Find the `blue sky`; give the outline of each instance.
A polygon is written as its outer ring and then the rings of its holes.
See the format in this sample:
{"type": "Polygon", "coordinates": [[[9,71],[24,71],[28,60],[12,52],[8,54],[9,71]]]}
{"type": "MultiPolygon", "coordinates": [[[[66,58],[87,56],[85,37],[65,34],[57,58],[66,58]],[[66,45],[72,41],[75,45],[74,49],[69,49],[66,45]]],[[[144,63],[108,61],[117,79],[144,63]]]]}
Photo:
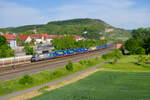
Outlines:
{"type": "Polygon", "coordinates": [[[142,27],[150,27],[150,0],[0,0],[0,26],[1,28],[6,27],[13,27],[32,24],[45,24],[50,21],[59,20],[63,20],[77,18],[93,18],[100,19],[112,25],[120,28],[131,29],[142,27]]]}

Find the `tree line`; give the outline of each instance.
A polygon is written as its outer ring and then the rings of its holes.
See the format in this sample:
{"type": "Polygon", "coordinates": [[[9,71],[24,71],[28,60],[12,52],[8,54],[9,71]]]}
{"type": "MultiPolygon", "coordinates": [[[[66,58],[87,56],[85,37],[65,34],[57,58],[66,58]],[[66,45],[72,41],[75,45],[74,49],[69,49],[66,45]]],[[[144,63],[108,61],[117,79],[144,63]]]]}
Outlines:
{"type": "Polygon", "coordinates": [[[132,38],[128,39],[124,44],[123,48],[129,51],[130,54],[150,54],[150,28],[138,28],[140,29],[133,30],[132,33],[132,38]]]}
{"type": "Polygon", "coordinates": [[[55,50],[62,50],[71,49],[80,48],[89,47],[98,46],[106,44],[106,41],[102,40],[104,41],[100,40],[82,40],[76,41],[76,38],[75,40],[74,36],[67,35],[65,36],[59,37],[59,36],[53,39],[52,41],[53,47],[54,45],[55,50]]]}

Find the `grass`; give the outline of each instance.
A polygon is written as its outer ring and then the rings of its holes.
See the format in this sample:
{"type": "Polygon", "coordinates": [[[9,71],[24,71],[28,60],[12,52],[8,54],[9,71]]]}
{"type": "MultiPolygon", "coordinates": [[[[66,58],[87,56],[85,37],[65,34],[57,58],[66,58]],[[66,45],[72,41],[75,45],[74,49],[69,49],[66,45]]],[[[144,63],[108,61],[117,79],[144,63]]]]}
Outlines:
{"type": "Polygon", "coordinates": [[[94,74],[88,77],[77,82],[49,92],[47,92],[39,96],[35,97],[29,100],[150,100],[150,73],[148,72],[123,72],[105,71],[100,71],[102,72],[97,72],[94,74]]]}
{"type": "Polygon", "coordinates": [[[77,82],[63,87],[52,91],[50,91],[39,96],[35,97],[29,100],[32,100],[79,100],[150,100],[150,64],[144,64],[138,65],[137,62],[137,56],[135,55],[131,55],[133,56],[124,56],[120,59],[118,60],[116,64],[112,64],[111,62],[101,66],[99,68],[103,67],[104,69],[104,71],[98,72],[88,77],[77,82]]]}
{"type": "Polygon", "coordinates": [[[14,92],[27,89],[33,87],[47,83],[60,78],[76,73],[80,71],[88,68],[101,63],[105,61],[100,55],[99,57],[93,58],[91,58],[88,60],[81,61],[78,63],[73,64],[73,71],[67,71],[66,68],[60,68],[53,71],[46,71],[42,72],[32,75],[31,76],[33,80],[32,84],[20,84],[19,81],[21,78],[18,78],[13,80],[9,80],[4,82],[0,82],[0,96],[6,95],[14,92]]]}
{"type": "Polygon", "coordinates": [[[137,56],[136,55],[132,55],[130,56],[123,56],[120,60],[119,58],[118,62],[115,64],[108,63],[99,67],[103,67],[108,70],[114,70],[117,71],[115,70],[122,71],[150,71],[150,64],[143,64],[139,65],[135,63],[137,63],[137,56]]]}
{"type": "Polygon", "coordinates": [[[45,86],[43,87],[39,89],[38,88],[38,92],[47,92],[47,90],[45,89],[49,88],[49,86],[45,86]]]}

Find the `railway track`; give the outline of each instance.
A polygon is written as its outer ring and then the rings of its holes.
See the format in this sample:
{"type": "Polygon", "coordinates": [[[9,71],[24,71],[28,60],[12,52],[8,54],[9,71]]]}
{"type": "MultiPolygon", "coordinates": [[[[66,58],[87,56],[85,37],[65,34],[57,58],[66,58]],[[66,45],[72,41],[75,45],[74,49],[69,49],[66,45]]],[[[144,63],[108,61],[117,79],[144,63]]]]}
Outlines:
{"type": "Polygon", "coordinates": [[[106,53],[110,51],[113,51],[111,50],[115,48],[114,47],[110,47],[108,48],[107,48],[99,50],[92,52],[82,54],[78,55],[68,56],[61,58],[53,59],[45,61],[37,62],[28,64],[20,65],[20,66],[18,65],[13,67],[1,68],[0,71],[1,69],[0,76],[0,81],[4,81],[9,79],[16,78],[25,74],[32,74],[45,70],[53,70],[59,67],[62,67],[70,61],[70,60],[74,62],[77,62],[83,59],[87,59],[93,57],[106,53]]]}

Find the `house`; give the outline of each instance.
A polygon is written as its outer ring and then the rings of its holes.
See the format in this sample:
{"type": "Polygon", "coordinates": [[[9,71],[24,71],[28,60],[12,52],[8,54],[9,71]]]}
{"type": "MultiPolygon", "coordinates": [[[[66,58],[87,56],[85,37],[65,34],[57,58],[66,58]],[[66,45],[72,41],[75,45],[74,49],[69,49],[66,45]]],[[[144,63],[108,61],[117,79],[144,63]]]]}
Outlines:
{"type": "Polygon", "coordinates": [[[74,36],[76,40],[76,41],[85,40],[85,38],[83,37],[79,37],[81,36],[74,35],[74,36]]]}
{"type": "Polygon", "coordinates": [[[2,34],[7,40],[9,46],[12,47],[16,47],[17,46],[16,39],[17,35],[11,34],[5,33],[7,34],[2,34]]]}
{"type": "Polygon", "coordinates": [[[41,43],[45,43],[44,38],[41,34],[34,34],[30,35],[31,39],[34,40],[35,45],[36,44],[41,43]]]}
{"type": "Polygon", "coordinates": [[[47,43],[51,44],[51,41],[56,37],[58,36],[56,35],[48,35],[47,39],[46,40],[47,43]]]}
{"type": "Polygon", "coordinates": [[[117,43],[116,46],[117,49],[120,49],[122,47],[122,43],[117,43]]]}
{"type": "Polygon", "coordinates": [[[27,35],[20,35],[20,37],[19,35],[20,39],[26,43],[28,43],[32,41],[31,37],[27,35]]]}
{"type": "MultiPolygon", "coordinates": [[[[20,39],[24,41],[26,43],[28,43],[32,41],[33,39],[35,45],[36,44],[40,44],[38,43],[47,44],[51,44],[51,42],[55,37],[60,36],[60,37],[65,35],[49,35],[45,33],[41,33],[43,34],[39,34],[25,35],[20,35],[20,39]]],[[[76,40],[77,41],[81,40],[85,40],[85,38],[75,35],[74,36],[76,40]]]]}

